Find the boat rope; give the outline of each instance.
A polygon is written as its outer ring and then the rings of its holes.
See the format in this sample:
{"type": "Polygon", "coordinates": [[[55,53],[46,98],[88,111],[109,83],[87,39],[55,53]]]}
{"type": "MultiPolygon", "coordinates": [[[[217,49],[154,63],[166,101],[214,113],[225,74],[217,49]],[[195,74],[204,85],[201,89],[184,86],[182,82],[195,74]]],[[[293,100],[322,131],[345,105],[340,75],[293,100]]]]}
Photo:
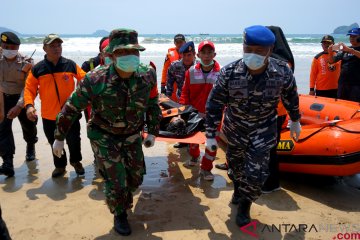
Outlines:
{"type": "Polygon", "coordinates": [[[325,128],[329,126],[324,126],[322,127],[309,135],[304,138],[298,139],[298,141],[296,142],[300,143],[305,141],[316,134],[321,131],[325,128]]]}
{"type": "Polygon", "coordinates": [[[358,110],[349,118],[352,119],[358,112],[359,114],[360,110],[358,110]]]}
{"type": "Polygon", "coordinates": [[[336,127],[348,133],[359,134],[360,134],[360,131],[349,130],[340,126],[336,125],[336,121],[335,123],[331,122],[333,123],[329,123],[328,125],[324,126],[317,130],[312,133],[304,138],[297,140],[299,141],[296,141],[300,143],[305,141],[316,134],[321,131],[325,128],[330,127],[336,127]]]}

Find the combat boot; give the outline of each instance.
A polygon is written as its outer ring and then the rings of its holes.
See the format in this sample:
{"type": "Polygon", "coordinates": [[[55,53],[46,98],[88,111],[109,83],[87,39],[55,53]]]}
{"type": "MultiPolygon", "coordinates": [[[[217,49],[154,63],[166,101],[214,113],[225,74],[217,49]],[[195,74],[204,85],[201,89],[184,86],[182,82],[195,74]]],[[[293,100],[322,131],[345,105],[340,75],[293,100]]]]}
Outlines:
{"type": "Polygon", "coordinates": [[[31,143],[28,143],[26,149],[26,161],[31,161],[35,160],[36,157],[35,144],[31,143]]]}
{"type": "Polygon", "coordinates": [[[239,204],[241,197],[241,195],[239,191],[239,183],[237,182],[233,182],[234,187],[234,191],[232,196],[231,203],[235,205],[239,204]]]}
{"type": "Polygon", "coordinates": [[[125,211],[120,214],[121,215],[114,216],[114,228],[116,232],[123,236],[127,236],[131,234],[131,229],[129,223],[127,219],[127,214],[125,211]]]}
{"type": "Polygon", "coordinates": [[[14,175],[14,169],[10,167],[7,167],[4,166],[0,167],[0,175],[6,175],[8,177],[13,177],[14,175]]]}
{"type": "Polygon", "coordinates": [[[0,166],[0,175],[7,175],[5,176],[10,177],[14,176],[13,158],[13,155],[5,155],[7,156],[2,156],[3,160],[3,164],[1,168],[0,166]]]}
{"type": "Polygon", "coordinates": [[[84,175],[85,173],[85,171],[81,163],[82,162],[75,162],[70,164],[74,167],[76,173],[79,175],[84,175]]]}
{"type": "Polygon", "coordinates": [[[250,216],[250,209],[252,202],[248,200],[243,197],[241,197],[239,202],[238,211],[236,217],[236,224],[240,227],[247,225],[251,221],[250,216]]]}

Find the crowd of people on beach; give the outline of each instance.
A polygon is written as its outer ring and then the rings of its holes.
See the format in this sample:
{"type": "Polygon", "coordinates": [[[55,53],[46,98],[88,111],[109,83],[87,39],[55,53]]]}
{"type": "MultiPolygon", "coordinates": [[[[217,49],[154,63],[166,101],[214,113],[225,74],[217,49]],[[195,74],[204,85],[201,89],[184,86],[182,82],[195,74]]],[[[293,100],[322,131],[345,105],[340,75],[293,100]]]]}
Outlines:
{"type": "MultiPolygon", "coordinates": [[[[280,27],[255,25],[244,29],[243,40],[243,57],[222,67],[216,60],[216,45],[208,40],[201,41],[196,48],[194,42],[186,40],[183,34],[174,35],[174,47],[168,49],[162,72],[161,85],[158,92],[156,66],[151,62],[147,64],[141,63],[140,53],[146,49],[138,43],[138,34],[135,30],[122,28],[111,31],[110,35],[101,39],[99,46],[99,54],[83,63],[81,67],[73,61],[62,56],[62,38],[56,34],[48,34],[43,41],[44,59],[34,65],[32,58],[19,54],[20,38],[13,32],[1,32],[0,77],[0,156],[3,162],[0,168],[0,174],[9,178],[15,176],[14,165],[15,144],[12,128],[12,120],[18,117],[27,146],[25,161],[34,161],[36,157],[35,145],[38,140],[37,131],[38,114],[35,103],[36,96],[40,97],[43,130],[53,154],[54,169],[51,178],[62,178],[66,173],[67,159],[78,175],[86,174],[81,161],[80,121],[83,111],[87,122],[87,134],[92,148],[97,169],[105,181],[104,190],[107,205],[114,216],[114,230],[124,236],[132,234],[126,212],[133,207],[133,193],[142,183],[146,172],[142,145],[152,148],[159,133],[162,113],[159,103],[159,95],[164,96],[181,105],[192,105],[204,122],[204,129],[206,137],[205,152],[200,160],[201,153],[199,144],[176,143],[174,147],[187,147],[191,158],[185,163],[189,168],[200,164],[200,177],[208,181],[214,181],[212,170],[218,146],[218,133],[221,129],[227,140],[226,163],[217,165],[220,169],[226,169],[234,187],[231,203],[238,205],[236,224],[241,227],[251,223],[250,211],[251,205],[263,193],[269,193],[280,189],[276,151],[281,128],[288,113],[290,134],[296,142],[301,132],[298,91],[294,75],[294,60],[282,56],[278,50],[279,39],[285,42],[284,48],[293,56],[280,27]],[[70,153],[64,151],[65,139],[70,153]]],[[[336,98],[360,102],[360,28],[354,28],[348,32],[351,46],[336,42],[331,35],[325,35],[321,41],[322,51],[313,58],[310,76],[310,95],[336,98]]],[[[5,223],[2,219],[0,210],[0,239],[10,239],[5,223]]],[[[178,123],[182,116],[176,116],[178,123]]]]}

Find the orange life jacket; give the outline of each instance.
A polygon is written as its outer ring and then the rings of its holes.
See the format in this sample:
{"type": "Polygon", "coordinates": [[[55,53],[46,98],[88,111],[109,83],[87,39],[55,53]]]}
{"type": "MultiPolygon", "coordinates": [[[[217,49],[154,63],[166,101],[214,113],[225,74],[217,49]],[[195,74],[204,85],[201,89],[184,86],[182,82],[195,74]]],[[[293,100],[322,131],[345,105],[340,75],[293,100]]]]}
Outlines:
{"type": "MultiPolygon", "coordinates": [[[[162,86],[166,86],[167,82],[167,72],[170,65],[173,62],[180,59],[181,57],[176,48],[177,47],[172,47],[174,48],[169,48],[166,57],[163,68],[162,72],[161,85],[162,86]]],[[[174,87],[173,96],[170,98],[175,101],[176,101],[177,97],[176,98],[177,87],[176,83],[174,83],[174,87]]]]}

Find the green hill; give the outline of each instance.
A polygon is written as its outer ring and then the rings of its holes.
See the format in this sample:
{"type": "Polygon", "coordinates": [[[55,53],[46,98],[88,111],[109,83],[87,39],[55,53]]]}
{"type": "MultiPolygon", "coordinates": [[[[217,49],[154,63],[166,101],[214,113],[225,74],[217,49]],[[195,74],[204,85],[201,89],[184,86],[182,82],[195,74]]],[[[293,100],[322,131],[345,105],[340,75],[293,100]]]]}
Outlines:
{"type": "Polygon", "coordinates": [[[360,26],[356,23],[354,23],[348,26],[340,26],[334,29],[333,33],[336,34],[345,34],[350,30],[353,28],[357,28],[360,26]]]}

